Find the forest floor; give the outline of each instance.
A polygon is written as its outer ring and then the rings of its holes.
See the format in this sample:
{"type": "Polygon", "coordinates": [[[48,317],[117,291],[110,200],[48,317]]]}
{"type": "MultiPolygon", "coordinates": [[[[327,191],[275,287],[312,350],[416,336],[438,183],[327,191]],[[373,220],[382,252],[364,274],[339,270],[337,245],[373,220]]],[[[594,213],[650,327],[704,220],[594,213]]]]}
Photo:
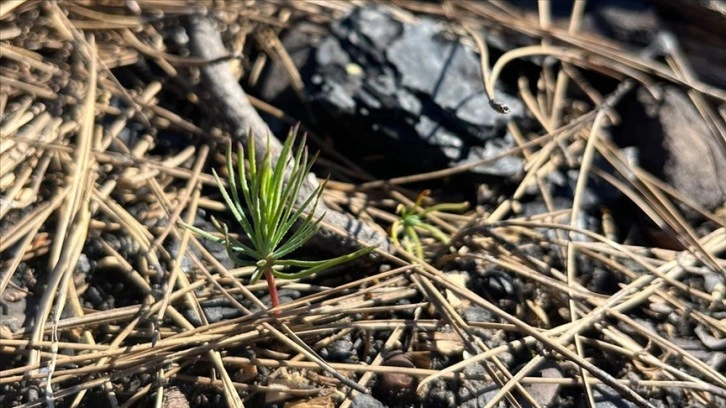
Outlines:
{"type": "Polygon", "coordinates": [[[94,406],[475,407],[537,407],[726,406],[726,70],[723,2],[592,0],[562,10],[559,2],[370,1],[13,0],[0,7],[0,406],[94,406]],[[249,281],[255,267],[236,264],[221,245],[200,238],[180,222],[214,232],[212,217],[225,223],[240,241],[243,235],[211,172],[227,175],[223,156],[230,142],[247,145],[254,136],[257,152],[276,155],[290,130],[305,135],[309,152],[320,152],[298,202],[328,178],[315,214],[323,217],[315,238],[294,252],[296,257],[315,261],[375,245],[371,255],[301,279],[276,279],[281,304],[272,312],[267,283],[249,281]]]}

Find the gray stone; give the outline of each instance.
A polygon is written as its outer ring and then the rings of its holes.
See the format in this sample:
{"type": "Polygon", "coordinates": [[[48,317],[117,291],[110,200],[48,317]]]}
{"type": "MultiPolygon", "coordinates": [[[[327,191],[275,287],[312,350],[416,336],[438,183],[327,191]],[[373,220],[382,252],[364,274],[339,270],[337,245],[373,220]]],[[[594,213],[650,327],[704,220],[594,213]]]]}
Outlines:
{"type": "MultiPolygon", "coordinates": [[[[7,300],[2,296],[0,296],[0,325],[6,328],[11,332],[17,332],[22,328],[26,319],[27,303],[27,298],[19,294],[16,298],[11,300],[7,300]]],[[[7,290],[8,294],[17,291],[11,287],[7,290]]]]}
{"type": "MultiPolygon", "coordinates": [[[[595,404],[595,408],[636,408],[638,405],[625,399],[609,386],[602,384],[597,384],[592,387],[595,404]]],[[[578,405],[578,407],[586,407],[587,403],[583,400],[578,405]]]]}
{"type": "Polygon", "coordinates": [[[690,99],[684,92],[673,86],[664,86],[662,94],[662,101],[658,103],[652,100],[644,89],[638,90],[638,105],[629,110],[623,118],[624,125],[619,138],[622,144],[637,146],[640,154],[639,161],[643,168],[659,177],[677,190],[686,197],[711,210],[726,203],[726,153],[726,148],[712,135],[690,99]]]}
{"type": "MultiPolygon", "coordinates": [[[[433,20],[422,18],[415,24],[403,23],[394,18],[387,7],[372,6],[357,9],[331,27],[331,35],[322,40],[315,52],[314,80],[308,83],[308,93],[327,127],[332,124],[337,133],[346,135],[343,142],[357,147],[366,145],[384,155],[419,171],[428,171],[492,157],[517,145],[507,133],[506,121],[521,119],[525,116],[522,102],[497,86],[495,99],[511,108],[508,115],[499,114],[491,108],[483,86],[478,55],[455,39],[446,38],[439,25],[433,20]]],[[[521,173],[522,163],[518,157],[506,157],[490,163],[477,166],[474,171],[484,174],[512,177],[521,173]]]]}
{"type": "Polygon", "coordinates": [[[358,394],[352,399],[351,408],[384,408],[385,405],[373,397],[369,395],[365,394],[358,394]]]}
{"type": "MultiPolygon", "coordinates": [[[[558,395],[558,394],[562,385],[553,383],[534,383],[523,386],[537,402],[542,406],[550,406],[558,395]]],[[[537,370],[536,375],[545,378],[563,378],[564,374],[561,368],[554,362],[550,361],[546,361],[541,368],[537,370]]]]}

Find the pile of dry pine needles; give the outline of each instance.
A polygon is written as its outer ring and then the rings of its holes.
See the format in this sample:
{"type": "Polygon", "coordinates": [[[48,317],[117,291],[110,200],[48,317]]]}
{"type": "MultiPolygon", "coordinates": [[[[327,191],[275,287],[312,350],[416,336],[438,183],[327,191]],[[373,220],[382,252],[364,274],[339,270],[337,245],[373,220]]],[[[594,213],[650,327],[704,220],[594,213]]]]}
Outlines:
{"type": "MultiPolygon", "coordinates": [[[[188,383],[223,397],[229,406],[243,406],[245,398],[266,393],[269,402],[286,401],[345,407],[375,377],[394,372],[414,377],[420,394],[434,381],[492,381],[498,389],[489,406],[506,399],[515,406],[539,405],[526,386],[537,383],[573,387],[592,400],[594,385],[605,383],[624,398],[644,405],[662,389],[680,389],[687,404],[708,405],[726,399],[726,379],[721,372],[643,324],[641,317],[657,305],[706,329],[715,340],[726,337],[726,324],[713,316],[726,308],[722,285],[709,293],[687,277],[706,269],[723,273],[726,222],[626,161],[608,139],[597,136],[602,125],[619,120],[611,108],[634,84],[674,83],[688,91],[708,122],[721,120],[707,101],[726,101],[726,92],[696,81],[673,56],[666,65],[629,54],[614,44],[578,33],[582,10],[575,7],[568,29],[552,26],[544,1],[538,20],[524,18],[496,3],[397,1],[396,5],[415,14],[446,19],[460,31],[465,42],[482,55],[484,80],[489,91],[508,62],[528,56],[547,55],[562,61],[562,70],[543,69],[539,95],[522,82],[519,96],[547,132],[542,135],[519,134],[519,148],[508,153],[524,158],[526,172],[517,191],[492,211],[474,211],[461,215],[432,213],[427,220],[450,236],[457,254],[418,260],[403,251],[379,251],[379,259],[392,267],[334,287],[317,286],[311,282],[281,282],[285,287],[307,294],[283,306],[281,315],[271,317],[255,294],[264,294],[264,284],[246,285],[247,268],[228,269],[177,221],[193,222],[197,210],[224,211],[219,197],[202,195],[202,186],[215,186],[209,168],[218,166],[227,130],[208,121],[192,121],[185,106],[199,103],[192,82],[206,61],[167,49],[160,30],[191,14],[213,14],[230,55],[229,67],[251,85],[265,64],[283,64],[292,80],[299,77],[277,35],[294,19],[305,18],[324,29],[328,23],[367,1],[209,1],[193,3],[173,0],[63,1],[13,0],[0,7],[0,155],[0,290],[5,302],[34,299],[25,325],[14,331],[0,325],[0,381],[6,405],[35,406],[61,400],[63,406],[87,405],[90,392],[124,408],[155,397],[160,406],[167,387],[188,383]],[[641,208],[658,227],[676,232],[682,251],[622,245],[603,235],[577,228],[583,189],[589,172],[611,182],[641,208]],[[510,312],[468,289],[441,268],[452,257],[499,268],[534,286],[536,295],[510,312]],[[564,150],[579,164],[580,176],[573,206],[524,218],[517,215],[518,201],[527,189],[538,188],[548,202],[542,182],[550,170],[562,164],[564,150]],[[95,268],[112,271],[134,291],[138,303],[96,310],[84,302],[90,278],[77,270],[91,249],[99,254],[95,268]],[[382,365],[386,353],[399,348],[411,331],[437,339],[433,348],[447,347],[462,356],[457,363],[437,369],[420,364],[404,367],[382,365]],[[355,331],[363,331],[373,338],[385,333],[386,341],[371,362],[327,363],[318,350],[355,331]],[[511,50],[488,67],[485,45],[475,33],[482,28],[513,31],[542,43],[511,50]],[[616,272],[622,285],[610,297],[595,293],[578,283],[578,258],[616,272]],[[169,153],[156,154],[156,135],[169,129],[205,141],[169,153]],[[221,298],[240,310],[241,317],[209,323],[199,304],[221,298]],[[112,70],[152,61],[164,80],[116,79],[112,70]],[[612,95],[599,95],[579,72],[589,69],[623,81],[612,95]],[[542,351],[513,374],[497,356],[522,346],[542,351]],[[568,362],[575,368],[570,377],[540,378],[532,372],[549,357],[568,362]],[[561,271],[521,249],[532,246],[555,247],[566,261],[561,271]],[[577,113],[563,93],[571,80],[583,89],[594,109],[577,113]],[[490,349],[476,333],[483,329],[501,331],[514,340],[490,349]],[[626,380],[597,366],[605,357],[638,374],[637,380],[626,380]],[[469,305],[489,310],[497,322],[466,322],[461,313],[469,305]],[[122,233],[136,249],[133,262],[103,237],[122,233]],[[674,203],[692,208],[711,224],[708,228],[689,225],[674,203]],[[624,177],[618,179],[591,167],[596,152],[624,177]],[[470,365],[484,364],[487,374],[474,378],[459,374],[470,365]],[[160,94],[175,94],[184,103],[159,105],[160,94]],[[130,146],[119,136],[132,126],[139,135],[130,146]],[[243,58],[251,43],[263,51],[253,61],[243,58]],[[552,307],[563,309],[564,323],[552,321],[552,307]],[[412,319],[390,319],[395,311],[410,313],[412,319]],[[127,208],[142,202],[145,210],[132,214],[127,208]],[[256,312],[240,304],[242,297],[257,307],[256,312]],[[154,286],[173,277],[177,284],[154,286]],[[129,393],[128,382],[140,381],[129,393]]],[[[416,195],[405,188],[408,183],[431,182],[469,170],[466,166],[387,180],[361,180],[355,184],[331,182],[324,196],[328,208],[352,211],[384,236],[399,203],[410,206],[416,195]]],[[[285,113],[252,97],[255,108],[292,122],[285,113]]],[[[437,240],[424,240],[426,254],[441,253],[437,240]]],[[[324,152],[324,162],[338,160],[324,152]]]]}

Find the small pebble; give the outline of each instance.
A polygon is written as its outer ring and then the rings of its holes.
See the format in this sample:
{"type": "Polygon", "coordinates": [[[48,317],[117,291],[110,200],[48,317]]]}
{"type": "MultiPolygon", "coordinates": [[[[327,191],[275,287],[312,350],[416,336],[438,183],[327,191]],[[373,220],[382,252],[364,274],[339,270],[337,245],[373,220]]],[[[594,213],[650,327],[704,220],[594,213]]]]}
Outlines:
{"type": "Polygon", "coordinates": [[[382,403],[370,395],[366,394],[358,394],[352,399],[351,408],[385,408],[386,406],[382,403]]]}

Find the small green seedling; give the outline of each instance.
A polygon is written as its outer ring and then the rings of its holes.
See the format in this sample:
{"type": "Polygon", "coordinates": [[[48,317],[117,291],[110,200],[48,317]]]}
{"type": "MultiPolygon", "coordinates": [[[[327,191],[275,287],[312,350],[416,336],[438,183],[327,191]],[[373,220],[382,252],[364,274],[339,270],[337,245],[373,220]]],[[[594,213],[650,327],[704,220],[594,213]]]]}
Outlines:
{"type": "Polygon", "coordinates": [[[226,159],[229,191],[225,188],[217,173],[213,172],[224,201],[241,228],[241,236],[245,238],[245,243],[230,236],[228,227],[212,217],[212,222],[223,238],[190,225],[183,224],[199,236],[225,245],[227,253],[237,266],[256,266],[251,278],[251,283],[255,283],[264,275],[267,281],[273,308],[280,304],[274,279],[300,279],[352,260],[371,252],[375,247],[366,247],[349,254],[327,260],[307,261],[285,258],[305,243],[314,235],[323,217],[314,218],[314,212],[326,183],[321,183],[301,205],[296,206],[298,195],[317,155],[309,161],[304,136],[293,155],[295,132],[291,130],[276,164],[272,164],[268,139],[267,153],[259,166],[255,155],[254,138],[250,133],[248,151],[249,171],[245,168],[243,147],[239,144],[235,170],[231,146],[227,148],[226,159]],[[285,272],[290,268],[300,268],[294,272],[285,272]],[[286,182],[285,177],[288,166],[290,170],[286,182]]]}
{"type": "Polygon", "coordinates": [[[421,205],[424,198],[430,194],[430,190],[423,190],[418,196],[413,206],[409,208],[403,204],[398,204],[396,212],[401,217],[392,223],[391,230],[391,237],[393,242],[397,245],[402,245],[399,241],[399,235],[403,235],[403,248],[408,252],[415,255],[420,259],[424,257],[422,244],[417,229],[427,233],[446,245],[449,243],[449,237],[437,227],[424,221],[428,214],[438,211],[463,211],[468,207],[468,203],[447,203],[437,204],[424,209],[421,205]]]}

